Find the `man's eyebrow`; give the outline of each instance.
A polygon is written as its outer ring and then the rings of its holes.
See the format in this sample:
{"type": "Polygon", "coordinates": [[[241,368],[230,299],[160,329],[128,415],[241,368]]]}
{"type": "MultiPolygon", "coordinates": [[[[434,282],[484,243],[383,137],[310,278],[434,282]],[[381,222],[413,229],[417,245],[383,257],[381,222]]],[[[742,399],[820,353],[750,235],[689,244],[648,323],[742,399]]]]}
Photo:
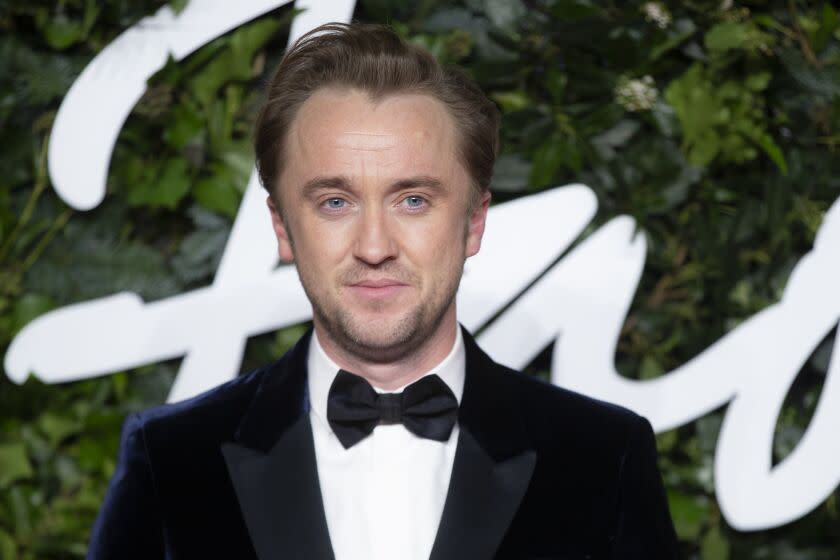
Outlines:
{"type": "Polygon", "coordinates": [[[439,179],[432,176],[422,175],[399,180],[393,183],[391,190],[395,191],[408,190],[416,188],[425,188],[438,191],[444,190],[443,182],[439,179]]]}
{"type": "Polygon", "coordinates": [[[318,176],[309,180],[304,184],[302,189],[304,196],[311,196],[322,190],[334,189],[347,191],[351,190],[350,182],[347,177],[341,176],[334,176],[328,177],[322,176],[318,176]]]}
{"type": "MultiPolygon", "coordinates": [[[[337,190],[352,191],[353,189],[351,182],[346,176],[318,176],[309,180],[303,185],[302,190],[305,197],[315,195],[318,191],[334,189],[337,190]]],[[[397,180],[390,186],[389,190],[395,192],[419,188],[424,188],[437,191],[444,191],[444,186],[442,181],[435,177],[427,175],[421,175],[397,180]]]]}

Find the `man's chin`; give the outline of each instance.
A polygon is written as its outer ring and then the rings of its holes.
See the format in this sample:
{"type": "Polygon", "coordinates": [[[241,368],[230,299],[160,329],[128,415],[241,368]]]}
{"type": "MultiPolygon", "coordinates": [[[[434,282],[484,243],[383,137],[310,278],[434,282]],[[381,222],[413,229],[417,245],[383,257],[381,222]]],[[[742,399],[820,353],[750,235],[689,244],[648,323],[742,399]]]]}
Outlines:
{"type": "Polygon", "coordinates": [[[428,336],[420,321],[410,315],[397,317],[363,316],[342,320],[328,326],[334,341],[351,354],[370,362],[392,362],[402,359],[417,349],[428,336]]]}

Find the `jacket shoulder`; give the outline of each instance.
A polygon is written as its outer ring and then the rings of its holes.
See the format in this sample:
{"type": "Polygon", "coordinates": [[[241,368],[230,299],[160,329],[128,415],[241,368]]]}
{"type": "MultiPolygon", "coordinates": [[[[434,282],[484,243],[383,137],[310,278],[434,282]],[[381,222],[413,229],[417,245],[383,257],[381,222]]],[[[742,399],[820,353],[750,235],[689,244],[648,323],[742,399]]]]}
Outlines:
{"type": "Polygon", "coordinates": [[[514,405],[519,411],[524,425],[538,446],[572,445],[583,448],[596,447],[602,452],[607,448],[618,454],[623,454],[632,439],[636,438],[640,430],[651,430],[648,421],[636,413],[619,405],[594,398],[547,382],[498,364],[497,375],[515,400],[514,405]]]}
{"type": "Polygon", "coordinates": [[[148,434],[165,434],[165,440],[175,445],[179,445],[186,441],[195,442],[208,438],[217,441],[231,438],[243,414],[271,365],[267,365],[240,376],[193,397],[182,401],[152,407],[137,413],[136,426],[148,434]]]}

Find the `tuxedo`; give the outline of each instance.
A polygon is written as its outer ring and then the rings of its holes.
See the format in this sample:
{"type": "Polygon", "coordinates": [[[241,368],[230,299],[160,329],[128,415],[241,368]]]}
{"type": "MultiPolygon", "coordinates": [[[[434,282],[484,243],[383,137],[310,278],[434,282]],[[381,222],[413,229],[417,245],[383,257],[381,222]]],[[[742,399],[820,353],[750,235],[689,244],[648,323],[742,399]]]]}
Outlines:
{"type": "MultiPolygon", "coordinates": [[[[430,559],[675,559],[676,540],[656,460],[655,440],[649,422],[632,412],[541,382],[493,362],[464,330],[466,365],[463,395],[458,411],[458,441],[447,495],[430,559]]],[[[311,331],[277,362],[240,377],[192,399],[130,415],[124,424],[117,467],[93,530],[89,559],[187,559],[198,558],[327,560],[333,557],[318,478],[309,413],[306,358],[311,331]]]]}

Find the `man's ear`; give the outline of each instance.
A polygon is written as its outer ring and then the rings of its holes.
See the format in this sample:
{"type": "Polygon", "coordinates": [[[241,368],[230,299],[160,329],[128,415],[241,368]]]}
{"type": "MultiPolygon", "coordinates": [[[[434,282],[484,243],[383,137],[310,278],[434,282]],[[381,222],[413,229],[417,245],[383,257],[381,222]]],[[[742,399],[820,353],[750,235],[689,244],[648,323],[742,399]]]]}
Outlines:
{"type": "Polygon", "coordinates": [[[470,214],[467,234],[466,251],[466,257],[470,257],[478,253],[485,228],[487,214],[491,198],[491,194],[489,190],[482,193],[480,201],[475,207],[470,214]]]}
{"type": "Polygon", "coordinates": [[[266,201],[271,215],[272,225],[274,231],[278,242],[278,252],[280,259],[286,262],[292,262],[294,259],[291,243],[291,239],[286,225],[271,196],[269,195],[266,201]]]}

